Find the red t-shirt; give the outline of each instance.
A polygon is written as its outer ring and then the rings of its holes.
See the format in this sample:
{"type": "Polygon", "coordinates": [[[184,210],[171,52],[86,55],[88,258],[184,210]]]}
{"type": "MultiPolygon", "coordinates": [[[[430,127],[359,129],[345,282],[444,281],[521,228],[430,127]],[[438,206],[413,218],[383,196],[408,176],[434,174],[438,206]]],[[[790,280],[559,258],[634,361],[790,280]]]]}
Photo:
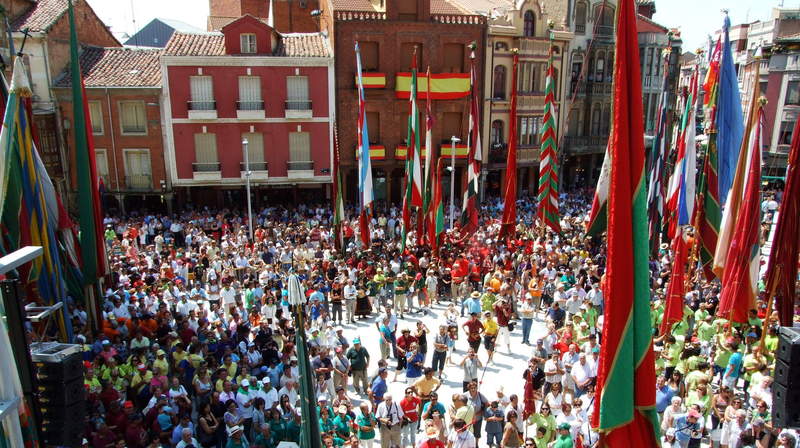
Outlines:
{"type": "Polygon", "coordinates": [[[405,397],[400,403],[401,408],[405,414],[405,415],[411,422],[415,422],[419,420],[418,408],[420,403],[420,399],[415,396],[411,395],[405,397]]]}
{"type": "Polygon", "coordinates": [[[479,320],[475,320],[469,319],[464,325],[468,330],[468,339],[473,340],[480,338],[480,331],[483,330],[483,325],[479,320]]]}

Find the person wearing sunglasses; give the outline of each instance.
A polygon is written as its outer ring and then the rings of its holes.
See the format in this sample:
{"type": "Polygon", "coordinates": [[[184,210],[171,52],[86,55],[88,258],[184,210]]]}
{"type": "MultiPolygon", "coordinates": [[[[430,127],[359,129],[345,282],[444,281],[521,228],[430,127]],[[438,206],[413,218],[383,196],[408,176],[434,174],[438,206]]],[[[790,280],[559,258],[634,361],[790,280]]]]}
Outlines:
{"type": "MultiPolygon", "coordinates": [[[[537,436],[536,440],[541,440],[545,441],[543,446],[552,441],[555,434],[556,426],[556,420],[552,413],[549,405],[545,403],[541,407],[538,413],[532,414],[528,419],[528,424],[536,426],[537,430],[537,436]],[[538,435],[540,430],[543,431],[542,437],[538,435]]],[[[536,448],[540,448],[538,445],[536,448]]]]}

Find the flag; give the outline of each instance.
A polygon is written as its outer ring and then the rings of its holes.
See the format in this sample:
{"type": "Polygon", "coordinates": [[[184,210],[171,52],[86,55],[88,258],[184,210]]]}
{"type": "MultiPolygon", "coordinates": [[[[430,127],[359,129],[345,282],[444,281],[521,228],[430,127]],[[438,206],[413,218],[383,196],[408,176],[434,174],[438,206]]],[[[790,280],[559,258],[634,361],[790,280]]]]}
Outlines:
{"type": "Polygon", "coordinates": [[[705,80],[703,84],[704,98],[704,107],[708,108],[712,108],[716,103],[719,79],[721,54],[722,48],[720,39],[718,39],[712,51],[709,56],[709,64],[705,80]]]}
{"type": "Polygon", "coordinates": [[[729,38],[730,18],[726,15],[724,20],[723,31],[723,44],[720,59],[720,67],[717,104],[717,143],[719,164],[718,171],[718,188],[720,204],[725,204],[730,190],[732,186],[744,132],[743,125],[743,116],[737,75],[729,38]]]}
{"type": "Polygon", "coordinates": [[[333,175],[333,208],[334,246],[341,252],[344,248],[344,236],[342,226],[344,218],[344,207],[342,191],[342,182],[340,166],[340,152],[337,127],[334,124],[334,132],[333,136],[334,140],[333,175]]]}
{"type": "MultiPolygon", "coordinates": [[[[749,102],[750,106],[747,123],[746,136],[741,142],[741,147],[738,153],[738,158],[734,175],[729,194],[726,200],[720,224],[717,244],[712,267],[714,274],[722,280],[732,240],[739,214],[748,171],[748,155],[756,132],[757,106],[759,91],[758,84],[755,84],[749,102]]],[[[722,158],[722,148],[719,144],[723,129],[718,129],[718,159],[722,158]]],[[[755,75],[753,79],[759,79],[759,64],[755,64],[755,75]]],[[[718,105],[718,124],[722,124],[722,115],[718,105]]],[[[719,170],[723,169],[721,159],[719,165],[719,170]]],[[[722,93],[719,99],[721,103],[722,93]]]]}
{"type": "Polygon", "coordinates": [[[604,294],[606,303],[597,381],[595,408],[592,417],[592,425],[604,436],[605,446],[655,447],[659,438],[659,426],[655,406],[655,361],[652,348],[650,308],[645,171],[645,162],[641,80],[634,0],[620,0],[618,6],[613,105],[613,123],[609,140],[609,150],[611,161],[608,200],[607,262],[604,294]]]}
{"type": "Polygon", "coordinates": [[[70,28],[70,67],[74,131],[76,158],[76,172],[78,192],[78,212],[80,228],[80,240],[83,280],[85,285],[94,285],[98,278],[106,275],[106,263],[105,246],[102,231],[101,205],[99,196],[98,177],[95,161],[95,154],[88,103],[86,96],[79,62],[78,43],[72,0],[67,3],[70,28]]]}
{"type": "Polygon", "coordinates": [[[660,329],[660,334],[668,333],[671,329],[673,324],[681,320],[683,316],[683,309],[685,301],[685,293],[686,267],[688,259],[688,245],[683,230],[679,229],[672,241],[672,268],[666,293],[666,301],[664,314],[660,329]]]}
{"type": "MultiPolygon", "coordinates": [[[[471,85],[471,98],[469,124],[467,167],[467,182],[463,197],[461,222],[464,234],[468,235],[476,231],[478,226],[478,213],[477,204],[479,188],[480,166],[482,158],[481,143],[479,131],[480,123],[477,71],[475,65],[475,45],[473,44],[471,55],[470,79],[471,85]]],[[[456,174],[451,172],[451,176],[456,174]]]]}
{"type": "Polygon", "coordinates": [[[359,217],[359,231],[362,243],[366,248],[370,244],[369,221],[369,209],[371,208],[374,196],[373,191],[372,173],[370,160],[368,128],[365,106],[365,100],[360,55],[358,41],[355,46],[357,69],[359,107],[358,114],[357,132],[358,136],[359,168],[359,200],[360,204],[359,217]]]}
{"type": "MultiPolygon", "coordinates": [[[[427,219],[433,195],[433,186],[432,182],[435,175],[436,163],[431,154],[433,149],[432,136],[432,130],[434,122],[434,118],[432,112],[431,96],[426,94],[426,117],[425,124],[426,128],[425,143],[425,147],[427,154],[425,159],[424,174],[423,197],[423,214],[427,219]]],[[[430,67],[428,66],[426,74],[426,82],[427,86],[426,91],[430,91],[430,67]]]]}
{"type": "Polygon", "coordinates": [[[691,79],[688,88],[688,97],[684,109],[681,121],[681,128],[678,140],[677,154],[673,172],[669,182],[668,195],[668,206],[672,215],[669,224],[669,236],[673,239],[679,226],[690,224],[693,216],[696,190],[696,130],[695,117],[698,74],[696,70],[691,79]]]}
{"type": "MultiPolygon", "coordinates": [[[[758,292],[758,279],[760,260],[760,205],[762,133],[764,117],[763,107],[759,104],[757,108],[753,137],[750,141],[748,159],[748,168],[744,185],[744,192],[736,219],[735,227],[731,237],[730,244],[721,281],[722,287],[717,314],[734,322],[748,323],[748,311],[755,308],[755,298],[758,292]]],[[[798,260],[794,260],[795,266],[798,260]]]]}
{"type": "MultiPolygon", "coordinates": [[[[408,150],[406,158],[406,174],[405,193],[403,202],[402,217],[401,251],[405,250],[407,235],[411,222],[411,207],[418,208],[418,222],[421,222],[422,194],[422,182],[420,165],[419,136],[419,115],[416,102],[417,92],[417,82],[416,47],[412,56],[411,89],[409,100],[409,110],[407,138],[408,150]]],[[[418,231],[418,239],[422,236],[418,231]]]]}
{"type": "Polygon", "coordinates": [[[609,148],[607,146],[594,194],[593,198],[592,205],[586,226],[586,234],[590,236],[598,236],[607,230],[608,209],[608,198],[610,178],[611,160],[609,148]]]}
{"type": "Polygon", "coordinates": [[[557,135],[555,119],[555,74],[553,62],[552,33],[550,39],[550,47],[545,87],[545,98],[543,124],[541,138],[538,199],[538,206],[537,215],[541,222],[555,232],[560,232],[560,221],[558,207],[558,198],[557,135]]]}
{"type": "Polygon", "coordinates": [[[800,217],[800,161],[800,121],[796,121],[789,156],[782,202],[780,206],[773,242],[780,242],[772,246],[767,270],[765,275],[767,291],[775,291],[776,309],[779,315],[781,325],[791,327],[795,301],[795,280],[797,276],[797,263],[800,244],[800,227],[797,222],[800,217]]]}
{"type": "Polygon", "coordinates": [[[516,112],[517,104],[517,94],[518,52],[514,51],[512,66],[511,96],[510,107],[508,148],[506,168],[504,205],[500,233],[501,238],[505,236],[514,238],[517,223],[516,212],[517,186],[517,160],[516,126],[517,116],[516,112]]]}
{"type": "Polygon", "coordinates": [[[650,244],[650,251],[653,255],[657,254],[660,245],[664,212],[664,190],[663,173],[667,147],[666,142],[667,119],[669,95],[668,72],[669,50],[667,50],[663,63],[664,76],[662,80],[662,90],[659,100],[658,116],[656,122],[656,131],[653,142],[651,154],[650,174],[647,193],[648,197],[648,220],[650,244]]]}
{"type": "MultiPolygon", "coordinates": [[[[438,256],[438,251],[441,244],[442,236],[444,233],[444,212],[442,180],[442,159],[436,158],[437,162],[433,184],[434,190],[431,211],[431,221],[429,229],[429,236],[432,253],[438,256]]],[[[428,157],[433,157],[432,152],[428,152],[428,157]]]]}

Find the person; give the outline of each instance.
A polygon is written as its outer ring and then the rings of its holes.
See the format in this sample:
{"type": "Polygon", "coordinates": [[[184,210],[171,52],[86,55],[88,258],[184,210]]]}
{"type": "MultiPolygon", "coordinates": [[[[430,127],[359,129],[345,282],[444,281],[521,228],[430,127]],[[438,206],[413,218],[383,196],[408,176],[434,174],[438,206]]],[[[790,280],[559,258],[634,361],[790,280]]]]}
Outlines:
{"type": "Polygon", "coordinates": [[[523,302],[518,309],[518,313],[521,319],[522,327],[522,337],[523,335],[522,343],[526,345],[530,345],[530,335],[533,324],[534,315],[535,315],[536,308],[533,302],[533,297],[528,293],[527,293],[523,302]]]}
{"type": "Polygon", "coordinates": [[[470,383],[478,380],[478,369],[484,366],[478,358],[474,349],[470,348],[466,355],[459,364],[462,368],[463,372],[463,380],[462,384],[463,392],[467,391],[470,383]]]}
{"type": "Polygon", "coordinates": [[[180,440],[174,445],[177,448],[198,447],[199,443],[193,436],[192,428],[182,428],[180,440]]]}
{"type": "Polygon", "coordinates": [[[481,336],[484,331],[484,327],[478,318],[479,314],[477,311],[470,314],[470,319],[462,325],[463,328],[467,334],[467,341],[473,353],[477,353],[480,346],[481,336]]]}
{"type": "Polygon", "coordinates": [[[505,417],[504,413],[500,406],[499,402],[495,400],[491,402],[490,406],[485,411],[484,419],[486,422],[485,429],[487,437],[486,444],[491,447],[500,447],[503,436],[505,417]]]}
{"type": "Polygon", "coordinates": [[[424,353],[421,351],[418,343],[412,343],[409,348],[409,350],[406,354],[407,365],[406,374],[406,382],[413,385],[423,374],[424,364],[424,353]]]}
{"type": "Polygon", "coordinates": [[[218,441],[217,430],[219,426],[219,422],[212,411],[210,402],[205,402],[199,407],[198,418],[199,426],[197,432],[197,437],[201,445],[205,448],[217,447],[218,441]]]}
{"type": "Polygon", "coordinates": [[[434,371],[438,371],[438,376],[441,381],[443,375],[449,347],[450,339],[446,325],[440,325],[438,333],[434,337],[434,347],[431,367],[434,371]]]}
{"type": "Polygon", "coordinates": [[[573,448],[574,446],[573,439],[571,435],[571,427],[569,423],[564,422],[560,424],[557,428],[557,435],[555,441],[550,443],[548,446],[550,448],[573,448]]]}
{"type": "Polygon", "coordinates": [[[680,448],[680,445],[676,438],[676,432],[675,428],[668,428],[662,437],[661,448],[680,448]]]}
{"type": "Polygon", "coordinates": [[[444,448],[445,446],[444,442],[440,439],[441,435],[440,429],[437,427],[433,421],[427,421],[424,431],[425,440],[418,444],[416,448],[444,448]]]}
{"type": "Polygon", "coordinates": [[[484,331],[483,333],[484,347],[488,354],[487,365],[491,365],[499,330],[498,324],[494,319],[491,311],[484,312],[484,320],[482,323],[484,331]]]}
{"type": "Polygon", "coordinates": [[[447,448],[477,448],[477,442],[472,432],[468,430],[466,422],[462,419],[456,419],[453,423],[453,430],[448,437],[447,448]]]}
{"type": "Polygon", "coordinates": [[[702,432],[702,428],[699,422],[701,415],[696,410],[690,409],[687,413],[675,416],[673,426],[675,428],[676,438],[681,448],[687,448],[692,438],[702,432]]]}
{"type": "Polygon", "coordinates": [[[250,445],[247,438],[243,435],[243,427],[238,425],[230,426],[227,431],[228,435],[228,439],[225,448],[249,448],[250,445]]]}
{"type": "Polygon", "coordinates": [[[379,426],[381,438],[381,448],[391,448],[400,446],[401,442],[401,430],[400,426],[403,420],[404,414],[402,409],[397,403],[393,401],[391,393],[383,394],[383,399],[378,406],[375,414],[376,418],[380,424],[379,426]]]}
{"type": "Polygon", "coordinates": [[[343,440],[349,440],[351,433],[352,419],[349,414],[349,410],[347,404],[340,404],[337,408],[337,413],[333,420],[333,426],[335,435],[343,440]]]}
{"type": "Polygon", "coordinates": [[[403,446],[416,446],[416,434],[419,423],[419,415],[420,399],[416,395],[414,387],[406,387],[404,398],[399,402],[404,415],[401,425],[401,442],[403,446]]]}
{"type": "Polygon", "coordinates": [[[517,413],[514,411],[510,411],[506,416],[506,422],[503,431],[501,446],[505,448],[517,448],[521,446],[522,442],[517,425],[517,413]]]}
{"type": "Polygon", "coordinates": [[[361,345],[361,339],[357,337],[353,339],[353,346],[349,348],[346,354],[347,359],[350,361],[350,370],[352,374],[354,391],[360,395],[366,393],[368,389],[366,372],[369,366],[370,356],[366,348],[361,345]]]}
{"type": "Polygon", "coordinates": [[[374,404],[376,406],[383,401],[386,391],[387,393],[388,387],[386,381],[388,374],[388,370],[384,367],[380,367],[378,373],[378,375],[373,381],[368,395],[370,399],[374,404]]]}
{"type": "Polygon", "coordinates": [[[489,401],[487,399],[478,389],[478,385],[477,381],[472,381],[468,386],[466,397],[474,412],[474,416],[471,422],[472,424],[472,430],[477,440],[480,440],[481,436],[481,432],[484,414],[489,405],[489,401]]]}
{"type": "Polygon", "coordinates": [[[370,412],[370,407],[367,403],[362,402],[359,407],[360,412],[355,421],[357,428],[357,436],[360,448],[372,448],[375,437],[375,429],[378,423],[374,413],[370,412]]]}
{"type": "Polygon", "coordinates": [[[423,377],[418,379],[412,384],[417,397],[420,399],[420,410],[424,407],[426,403],[430,401],[431,397],[441,386],[441,381],[433,377],[434,371],[432,368],[425,368],[423,377]]]}

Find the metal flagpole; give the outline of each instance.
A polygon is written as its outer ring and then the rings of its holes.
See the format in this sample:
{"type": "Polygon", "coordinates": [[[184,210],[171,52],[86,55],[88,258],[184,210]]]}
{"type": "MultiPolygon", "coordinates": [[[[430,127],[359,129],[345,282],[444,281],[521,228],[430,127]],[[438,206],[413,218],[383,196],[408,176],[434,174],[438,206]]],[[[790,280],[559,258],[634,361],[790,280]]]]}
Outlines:
{"type": "Polygon", "coordinates": [[[247,199],[248,215],[248,227],[249,239],[252,244],[253,242],[253,222],[252,215],[251,194],[250,183],[251,173],[249,160],[248,141],[247,139],[243,139],[242,143],[244,156],[245,166],[246,190],[247,199]]]}
{"type": "Polygon", "coordinates": [[[450,185],[450,196],[451,200],[450,205],[450,209],[449,226],[452,231],[454,224],[455,196],[454,197],[455,163],[455,154],[456,150],[455,147],[456,143],[461,142],[460,138],[455,136],[451,136],[451,162],[450,185]]]}

